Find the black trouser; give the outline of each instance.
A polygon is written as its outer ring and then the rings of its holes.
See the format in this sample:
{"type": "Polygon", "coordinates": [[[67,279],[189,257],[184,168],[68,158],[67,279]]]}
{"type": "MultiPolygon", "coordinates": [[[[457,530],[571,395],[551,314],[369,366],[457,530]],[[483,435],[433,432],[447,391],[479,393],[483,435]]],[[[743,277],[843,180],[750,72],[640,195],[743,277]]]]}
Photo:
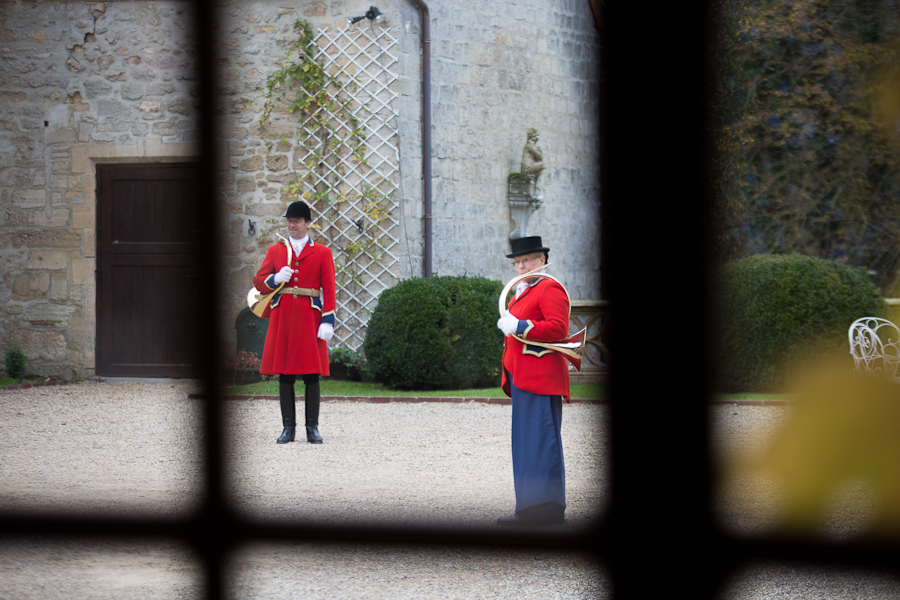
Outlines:
{"type": "MultiPolygon", "coordinates": [[[[282,418],[284,427],[296,427],[296,415],[294,386],[297,375],[287,375],[281,374],[279,378],[279,394],[282,418]]],[[[305,423],[307,427],[317,427],[320,404],[320,387],[318,374],[303,374],[302,376],[305,387],[305,423]]]]}

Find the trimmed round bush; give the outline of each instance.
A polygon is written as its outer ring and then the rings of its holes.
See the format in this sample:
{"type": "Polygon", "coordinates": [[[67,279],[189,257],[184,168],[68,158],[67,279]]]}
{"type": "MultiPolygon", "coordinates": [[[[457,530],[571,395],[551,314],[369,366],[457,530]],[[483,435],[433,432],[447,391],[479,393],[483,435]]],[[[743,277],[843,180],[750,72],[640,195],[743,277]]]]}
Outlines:
{"type": "Polygon", "coordinates": [[[14,346],[7,351],[5,355],[5,365],[7,372],[7,374],[10,378],[19,379],[24,375],[26,368],[26,359],[24,353],[18,346],[14,346]]]}
{"type": "Polygon", "coordinates": [[[396,389],[432,390],[498,386],[500,382],[503,334],[496,326],[498,299],[504,284],[483,277],[443,276],[405,280],[382,293],[369,321],[364,346],[367,370],[375,381],[396,389]]]}
{"type": "Polygon", "coordinates": [[[889,309],[878,289],[863,270],[837,262],[794,254],[790,255],[759,255],[727,263],[717,276],[718,326],[715,333],[718,386],[724,392],[777,391],[783,389],[786,375],[802,364],[842,353],[848,357],[848,369],[852,368],[847,337],[848,328],[853,321],[864,316],[889,317],[889,309]]]}

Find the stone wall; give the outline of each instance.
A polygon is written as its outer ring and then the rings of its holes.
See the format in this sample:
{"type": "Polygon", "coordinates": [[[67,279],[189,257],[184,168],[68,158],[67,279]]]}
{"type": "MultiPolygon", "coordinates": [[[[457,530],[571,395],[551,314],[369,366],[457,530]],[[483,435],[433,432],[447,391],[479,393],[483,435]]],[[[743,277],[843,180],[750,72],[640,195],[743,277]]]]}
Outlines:
{"type": "MultiPolygon", "coordinates": [[[[432,63],[434,272],[438,275],[482,275],[504,282],[515,274],[508,258],[508,237],[513,226],[507,201],[507,175],[519,170],[527,128],[539,128],[546,168],[538,183],[545,202],[531,219],[530,235],[540,235],[551,250],[551,272],[565,283],[574,299],[599,299],[599,41],[588,3],[575,0],[483,2],[465,0],[461,2],[431,2],[432,63]]],[[[337,0],[330,2],[271,3],[231,0],[222,2],[223,55],[220,60],[225,112],[222,128],[231,156],[230,170],[220,177],[220,188],[231,207],[228,229],[227,283],[230,290],[226,323],[232,323],[243,306],[253,273],[266,251],[247,230],[248,220],[261,221],[281,215],[291,200],[280,188],[290,179],[290,161],[275,158],[292,155],[290,146],[271,150],[254,133],[261,105],[260,90],[293,36],[293,23],[302,17],[318,28],[340,29],[347,26],[345,18],[364,14],[371,3],[367,0],[337,0]]],[[[423,276],[423,216],[421,96],[421,18],[416,5],[408,0],[392,0],[378,5],[386,17],[373,26],[390,28],[400,43],[398,101],[402,185],[396,196],[401,217],[400,278],[423,276]]],[[[292,121],[281,117],[277,124],[288,129],[292,121]]],[[[365,19],[356,27],[370,27],[365,19]]]]}
{"type": "MultiPolygon", "coordinates": [[[[505,256],[511,227],[506,196],[507,174],[518,171],[528,128],[538,128],[546,167],[537,184],[545,203],[531,218],[530,235],[540,235],[550,249],[551,273],[563,282],[574,299],[599,300],[599,35],[594,26],[588,1],[577,0],[523,0],[503,3],[466,0],[459,2],[431,2],[433,59],[435,268],[440,275],[474,273],[507,282],[515,273],[505,256]]],[[[416,18],[403,14],[408,23],[417,23],[416,18]]]]}
{"type": "MultiPolygon", "coordinates": [[[[303,169],[304,145],[298,142],[298,117],[281,107],[274,112],[267,125],[268,130],[286,134],[288,143],[277,143],[261,138],[257,130],[264,101],[262,95],[268,75],[275,71],[297,35],[293,27],[298,20],[307,20],[315,29],[327,29],[333,32],[347,27],[346,17],[364,14],[370,5],[357,2],[264,3],[240,0],[224,0],[218,13],[222,52],[218,59],[222,113],[222,141],[228,144],[229,167],[218,179],[220,193],[229,207],[228,222],[224,231],[226,255],[223,264],[225,289],[221,293],[226,339],[234,336],[233,324],[240,311],[246,308],[246,297],[254,275],[274,237],[262,237],[260,232],[269,227],[266,219],[276,219],[280,225],[287,205],[298,198],[287,193],[287,187],[303,169]],[[250,221],[255,225],[255,234],[250,234],[250,221]]],[[[408,276],[410,258],[403,244],[401,264],[395,266],[384,280],[387,287],[394,285],[402,272],[408,276]]],[[[325,226],[324,203],[313,205],[314,225],[325,226]]],[[[337,338],[353,337],[344,328],[346,322],[339,307],[337,338]]],[[[380,3],[379,10],[396,13],[395,2],[380,3]]],[[[421,165],[412,185],[421,189],[421,165]]],[[[332,252],[339,254],[339,248],[331,244],[332,252]]],[[[336,255],[336,264],[342,262],[342,257],[336,255]]],[[[279,233],[287,235],[282,226],[279,233]]],[[[397,83],[389,83],[394,90],[397,83]]]]}
{"type": "Polygon", "coordinates": [[[0,262],[3,266],[0,281],[0,349],[18,345],[25,351],[30,373],[68,377],[93,374],[96,322],[95,234],[96,230],[95,165],[99,162],[183,161],[197,156],[195,46],[189,2],[158,3],[136,2],[0,2],[0,184],[0,262]]]}
{"type": "MultiPolygon", "coordinates": [[[[0,2],[0,203],[0,299],[0,349],[22,345],[32,372],[67,377],[93,374],[96,322],[95,234],[96,230],[95,168],[99,162],[187,161],[197,158],[197,77],[190,1],[166,0],[159,2],[0,2]]],[[[552,273],[566,284],[574,299],[599,299],[598,37],[587,2],[581,0],[431,1],[434,272],[439,275],[478,274],[506,282],[514,273],[506,254],[511,226],[506,195],[507,174],[518,171],[527,128],[538,127],[547,168],[538,183],[545,204],[531,219],[531,235],[541,235],[551,250],[552,273]]],[[[248,218],[263,226],[266,218],[277,218],[291,199],[281,191],[291,172],[283,151],[271,153],[255,133],[260,87],[289,42],[294,21],[304,17],[318,27],[344,28],[346,17],[364,14],[371,0],[288,1],[282,2],[223,0],[215,19],[206,17],[220,35],[221,162],[218,183],[224,206],[225,256],[220,297],[227,338],[233,345],[234,323],[264,249],[247,230],[248,218]]],[[[421,97],[421,18],[410,0],[390,0],[378,5],[386,18],[375,26],[390,28],[399,39],[398,91],[401,185],[397,197],[401,236],[398,278],[423,275],[423,215],[421,97]]]]}

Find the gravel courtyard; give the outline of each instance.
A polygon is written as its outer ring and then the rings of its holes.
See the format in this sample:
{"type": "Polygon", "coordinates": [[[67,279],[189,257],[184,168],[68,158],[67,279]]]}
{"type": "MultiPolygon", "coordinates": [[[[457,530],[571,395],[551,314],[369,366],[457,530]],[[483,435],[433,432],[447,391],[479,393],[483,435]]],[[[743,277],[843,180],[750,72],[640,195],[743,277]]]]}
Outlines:
{"type": "MultiPolygon", "coordinates": [[[[228,401],[227,457],[233,504],[249,514],[272,519],[314,519],[323,523],[437,524],[442,527],[493,528],[496,517],[512,513],[514,502],[509,445],[510,407],[477,403],[400,403],[324,402],[319,425],[325,444],[274,444],[281,429],[277,401],[228,401]]],[[[200,436],[199,401],[188,399],[191,383],[83,383],[0,392],[0,510],[86,511],[90,513],[172,515],[191,510],[198,493],[200,436]]],[[[311,598],[609,598],[609,579],[585,557],[550,551],[521,553],[485,550],[425,550],[342,544],[316,546],[250,546],[235,554],[228,570],[230,595],[235,598],[285,598],[300,595],[311,598]]],[[[0,598],[202,598],[199,566],[186,549],[174,544],[3,539],[0,543],[0,598]]],[[[567,523],[555,530],[579,531],[604,511],[607,473],[606,406],[573,403],[563,409],[563,437],[567,476],[567,523]]],[[[722,592],[725,598],[900,598],[900,582],[882,576],[780,565],[751,565],[722,592]]],[[[789,408],[728,406],[714,408],[716,446],[724,454],[761,445],[778,427],[789,408]]],[[[757,508],[741,494],[759,485],[748,481],[746,490],[724,494],[720,504],[723,525],[748,532],[764,526],[772,507],[757,508]]],[[[855,520],[838,518],[837,531],[853,531],[855,520]]]]}

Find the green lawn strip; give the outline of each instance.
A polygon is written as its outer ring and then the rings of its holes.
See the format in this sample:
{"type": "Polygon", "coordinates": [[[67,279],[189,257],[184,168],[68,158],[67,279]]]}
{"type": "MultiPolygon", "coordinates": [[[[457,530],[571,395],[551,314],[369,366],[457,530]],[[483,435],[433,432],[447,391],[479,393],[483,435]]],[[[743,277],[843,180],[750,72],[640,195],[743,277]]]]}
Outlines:
{"type": "MultiPolygon", "coordinates": [[[[501,398],[506,397],[500,387],[478,389],[413,391],[393,390],[380,384],[333,380],[321,378],[321,392],[322,396],[377,397],[474,397],[501,398]]],[[[278,381],[264,381],[258,383],[226,388],[225,393],[231,395],[278,395],[278,381]]],[[[719,401],[784,401],[789,399],[787,394],[759,393],[736,393],[732,394],[714,394],[713,399],[719,401]]],[[[572,398],[581,399],[605,399],[609,397],[607,384],[572,384],[571,389],[572,398]]],[[[17,379],[6,377],[0,377],[0,387],[16,385],[23,383],[36,383],[44,381],[44,377],[26,378],[21,382],[17,379]]],[[[297,387],[302,392],[302,383],[298,382],[297,387]]]]}
{"type": "MultiPolygon", "coordinates": [[[[373,397],[473,397],[503,398],[507,396],[499,387],[478,389],[413,391],[393,390],[380,384],[331,380],[323,377],[320,381],[320,392],[322,396],[373,397]]],[[[264,381],[253,384],[226,388],[225,393],[231,395],[261,395],[278,396],[278,381],[264,381]]],[[[576,384],[571,386],[572,397],[582,399],[601,399],[607,397],[606,384],[576,384]]],[[[296,385],[298,391],[302,391],[303,385],[299,381],[296,385]]]]}
{"type": "Polygon", "coordinates": [[[43,377],[26,377],[21,381],[17,378],[12,378],[4,376],[0,378],[0,387],[41,382],[47,379],[43,377]]]}
{"type": "Polygon", "coordinates": [[[713,397],[714,400],[723,401],[783,401],[789,400],[788,394],[766,393],[756,393],[744,392],[746,393],[720,394],[715,394],[713,397]]]}

